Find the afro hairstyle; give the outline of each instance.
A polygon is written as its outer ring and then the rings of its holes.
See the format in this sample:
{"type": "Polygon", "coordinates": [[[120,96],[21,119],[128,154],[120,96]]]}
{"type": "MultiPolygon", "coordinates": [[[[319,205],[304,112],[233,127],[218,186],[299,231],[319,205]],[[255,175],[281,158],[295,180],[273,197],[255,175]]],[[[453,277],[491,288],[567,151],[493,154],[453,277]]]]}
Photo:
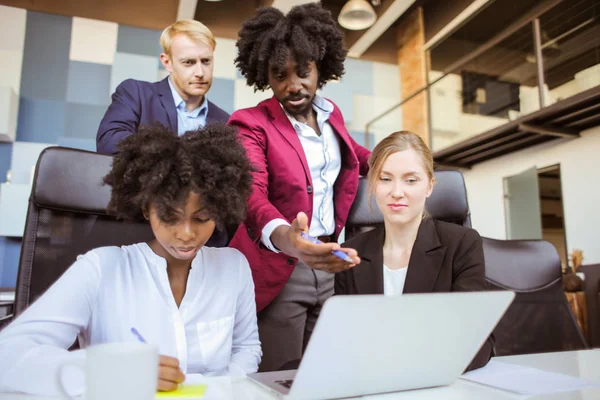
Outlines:
{"type": "Polygon", "coordinates": [[[319,3],[310,3],[293,7],[287,15],[272,6],[259,9],[256,16],[244,22],[238,34],[236,45],[238,49],[238,55],[235,61],[237,67],[245,78],[248,85],[262,91],[269,87],[268,81],[269,69],[280,71],[285,70],[286,61],[289,53],[293,56],[298,65],[305,66],[311,61],[315,62],[319,73],[318,88],[323,87],[328,81],[338,79],[344,74],[344,61],[347,53],[343,46],[343,34],[338,28],[330,12],[322,7],[319,3]]]}
{"type": "Polygon", "coordinates": [[[111,198],[107,208],[108,213],[125,220],[140,221],[144,219],[144,212],[152,203],[156,208],[159,218],[165,221],[174,210],[183,206],[190,191],[199,193],[207,210],[218,226],[238,224],[244,218],[247,207],[247,200],[251,192],[252,178],[251,174],[252,168],[243,146],[238,140],[236,128],[219,124],[209,125],[196,131],[189,131],[180,137],[159,123],[151,126],[142,126],[137,132],[121,141],[118,146],[119,152],[114,158],[111,170],[103,179],[103,183],[112,187],[111,198]]]}

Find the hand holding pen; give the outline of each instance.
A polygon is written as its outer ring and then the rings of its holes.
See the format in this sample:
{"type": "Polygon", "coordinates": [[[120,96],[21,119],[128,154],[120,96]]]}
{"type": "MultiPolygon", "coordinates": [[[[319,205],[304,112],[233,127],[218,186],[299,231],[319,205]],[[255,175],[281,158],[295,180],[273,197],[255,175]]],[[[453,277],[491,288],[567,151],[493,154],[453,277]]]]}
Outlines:
{"type": "MultiPolygon", "coordinates": [[[[179,366],[179,360],[173,357],[160,355],[159,360],[159,369],[157,386],[157,390],[162,391],[172,391],[177,389],[179,384],[185,381],[185,376],[179,366]]],[[[146,341],[136,328],[132,326],[131,330],[132,334],[142,343],[146,343],[146,341]]]]}
{"type": "Polygon", "coordinates": [[[299,259],[311,268],[332,273],[343,271],[354,266],[361,262],[355,249],[347,248],[341,248],[339,244],[334,242],[324,243],[308,235],[308,216],[301,211],[292,222],[290,226],[283,225],[276,228],[271,235],[271,241],[273,245],[286,254],[299,259]]]}

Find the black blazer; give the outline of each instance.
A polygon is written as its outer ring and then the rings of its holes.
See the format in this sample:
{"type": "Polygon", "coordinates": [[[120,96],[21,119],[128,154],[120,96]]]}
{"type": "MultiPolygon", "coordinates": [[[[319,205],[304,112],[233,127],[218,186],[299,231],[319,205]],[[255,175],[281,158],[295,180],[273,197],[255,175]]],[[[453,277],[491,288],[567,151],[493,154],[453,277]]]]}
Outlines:
{"type": "MultiPolygon", "coordinates": [[[[421,293],[488,290],[485,278],[485,265],[481,238],[475,230],[454,224],[424,218],[420,225],[410,258],[403,293],[421,293]]],[[[345,242],[342,246],[356,249],[361,259],[361,264],[335,275],[335,293],[348,295],[357,294],[383,294],[383,246],[385,238],[385,230],[382,226],[370,231],[359,235],[345,242]]],[[[493,353],[493,336],[490,336],[475,357],[467,370],[479,368],[487,364],[493,353]]]]}

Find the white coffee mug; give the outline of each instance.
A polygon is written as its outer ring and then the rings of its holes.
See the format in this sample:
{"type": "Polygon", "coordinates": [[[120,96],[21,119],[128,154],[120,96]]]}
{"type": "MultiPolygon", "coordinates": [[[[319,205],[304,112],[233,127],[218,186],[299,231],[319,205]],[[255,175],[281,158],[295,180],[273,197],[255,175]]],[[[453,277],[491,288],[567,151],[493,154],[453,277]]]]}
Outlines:
{"type": "Polygon", "coordinates": [[[63,374],[65,367],[73,365],[77,366],[84,370],[85,376],[85,400],[150,400],[155,398],[157,386],[159,356],[157,347],[148,344],[136,342],[126,342],[124,343],[113,343],[91,346],[86,349],[86,359],[78,361],[67,361],[58,368],[56,378],[58,390],[64,398],[73,399],[72,395],[69,394],[63,382],[63,374]]]}

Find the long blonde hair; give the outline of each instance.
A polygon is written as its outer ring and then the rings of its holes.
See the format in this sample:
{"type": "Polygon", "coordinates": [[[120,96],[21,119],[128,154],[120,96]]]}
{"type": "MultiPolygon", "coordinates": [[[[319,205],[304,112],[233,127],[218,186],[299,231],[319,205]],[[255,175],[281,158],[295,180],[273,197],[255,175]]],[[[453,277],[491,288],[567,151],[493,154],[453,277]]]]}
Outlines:
{"type": "Polygon", "coordinates": [[[413,149],[418,155],[430,181],[434,178],[433,158],[431,152],[421,137],[414,133],[409,131],[399,131],[391,134],[378,143],[375,147],[368,161],[369,167],[369,171],[367,177],[367,190],[370,199],[373,196],[383,165],[389,156],[397,152],[413,149]]]}

